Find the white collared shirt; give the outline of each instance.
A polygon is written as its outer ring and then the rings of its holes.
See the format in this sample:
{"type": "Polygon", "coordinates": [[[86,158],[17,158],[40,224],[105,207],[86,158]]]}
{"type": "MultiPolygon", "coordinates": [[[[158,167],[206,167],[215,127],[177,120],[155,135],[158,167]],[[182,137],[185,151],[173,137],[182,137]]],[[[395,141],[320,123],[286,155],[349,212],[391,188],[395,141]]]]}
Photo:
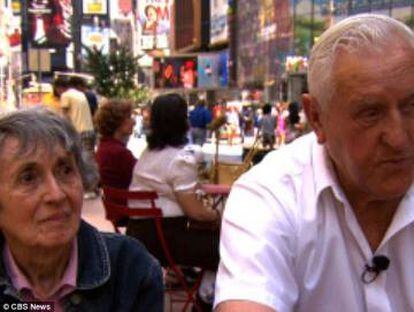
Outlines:
{"type": "MultiPolygon", "coordinates": [[[[184,213],[175,196],[175,192],[179,192],[194,191],[197,184],[197,156],[193,146],[188,145],[184,147],[166,147],[161,150],[153,150],[145,149],[141,155],[134,168],[132,180],[129,189],[132,190],[144,190],[157,191],[159,198],[155,204],[162,209],[164,217],[172,217],[183,216],[184,213]]],[[[129,206],[134,207],[134,202],[132,199],[129,206]]]]}
{"type": "Polygon", "coordinates": [[[266,305],[280,312],[291,311],[323,312],[340,311],[348,312],[371,311],[414,311],[414,186],[410,189],[402,201],[384,238],[375,254],[388,256],[391,265],[370,284],[365,284],[360,280],[366,264],[370,264],[374,255],[344,194],[338,184],[324,148],[316,142],[316,136],[312,133],[271,154],[236,182],[228,199],[223,220],[220,247],[221,258],[216,285],[215,305],[226,300],[249,300],[266,305]]]}

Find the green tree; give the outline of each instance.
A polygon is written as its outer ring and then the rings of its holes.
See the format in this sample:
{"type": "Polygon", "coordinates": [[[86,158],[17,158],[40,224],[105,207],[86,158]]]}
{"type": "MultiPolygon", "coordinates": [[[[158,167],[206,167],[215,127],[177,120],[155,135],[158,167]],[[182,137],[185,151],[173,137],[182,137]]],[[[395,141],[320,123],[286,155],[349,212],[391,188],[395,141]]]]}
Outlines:
{"type": "Polygon", "coordinates": [[[127,48],[123,47],[109,53],[108,55],[97,49],[83,46],[87,53],[85,63],[85,69],[95,77],[94,86],[98,93],[108,98],[127,99],[133,101],[136,106],[149,100],[150,93],[149,89],[145,86],[137,84],[136,79],[139,69],[138,60],[127,48]]]}

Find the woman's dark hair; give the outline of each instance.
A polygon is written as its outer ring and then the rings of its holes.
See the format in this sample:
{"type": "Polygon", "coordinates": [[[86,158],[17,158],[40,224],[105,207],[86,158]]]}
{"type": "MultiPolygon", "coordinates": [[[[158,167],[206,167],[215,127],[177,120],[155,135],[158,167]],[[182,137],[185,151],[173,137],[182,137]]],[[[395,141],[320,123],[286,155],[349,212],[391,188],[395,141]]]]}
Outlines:
{"type": "Polygon", "coordinates": [[[187,132],[189,128],[188,124],[187,107],[186,101],[179,94],[167,94],[158,96],[154,101],[151,108],[150,123],[150,130],[147,139],[148,146],[150,150],[158,149],[160,150],[168,146],[177,147],[185,145],[188,142],[187,137],[187,132]]]}
{"type": "Polygon", "coordinates": [[[98,132],[103,136],[113,136],[116,131],[123,123],[125,119],[130,118],[132,111],[132,106],[131,102],[127,101],[119,100],[109,100],[101,106],[97,111],[94,117],[94,121],[98,132]]]}

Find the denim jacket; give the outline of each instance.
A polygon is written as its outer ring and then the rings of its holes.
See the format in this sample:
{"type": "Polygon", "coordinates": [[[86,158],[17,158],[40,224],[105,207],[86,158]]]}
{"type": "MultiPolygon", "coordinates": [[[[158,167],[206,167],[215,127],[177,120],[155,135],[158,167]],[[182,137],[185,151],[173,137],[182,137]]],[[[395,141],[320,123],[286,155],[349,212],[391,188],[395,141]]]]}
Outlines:
{"type": "MultiPolygon", "coordinates": [[[[101,233],[82,220],[78,236],[78,265],[77,288],[63,299],[63,310],[67,312],[110,312],[117,311],[121,312],[138,311],[153,312],[163,311],[163,285],[160,264],[146,250],[141,243],[130,237],[109,233],[101,233]]],[[[2,257],[0,255],[0,311],[5,303],[20,303],[20,298],[7,275],[2,257]]],[[[4,245],[4,238],[0,236],[0,249],[1,255],[4,245]]]]}

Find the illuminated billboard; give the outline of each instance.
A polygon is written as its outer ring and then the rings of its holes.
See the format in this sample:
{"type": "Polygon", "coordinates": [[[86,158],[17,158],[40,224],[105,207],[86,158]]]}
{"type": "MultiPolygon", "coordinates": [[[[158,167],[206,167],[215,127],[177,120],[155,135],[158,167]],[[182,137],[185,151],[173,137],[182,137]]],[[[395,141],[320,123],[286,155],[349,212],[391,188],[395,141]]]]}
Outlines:
{"type": "Polygon", "coordinates": [[[202,54],[198,56],[198,66],[197,70],[198,74],[198,87],[203,89],[214,88],[224,88],[228,86],[228,51],[224,51],[219,53],[202,54]]]}
{"type": "MultiPolygon", "coordinates": [[[[83,6],[83,14],[90,15],[106,15],[107,13],[107,1],[105,0],[82,0],[83,6]]],[[[115,0],[110,0],[113,1],[115,0]]]]}
{"type": "Polygon", "coordinates": [[[131,0],[112,0],[109,2],[110,6],[110,16],[111,20],[116,19],[131,18],[133,15],[133,1],[131,0]]]}
{"type": "Polygon", "coordinates": [[[171,6],[172,0],[157,1],[149,0],[138,0],[137,5],[137,24],[139,40],[139,47],[141,50],[162,49],[167,49],[169,46],[169,40],[171,16],[171,6]]]}
{"type": "Polygon", "coordinates": [[[28,7],[29,31],[29,39],[33,47],[43,46],[41,47],[64,47],[68,46],[72,39],[72,33],[70,21],[73,14],[73,8],[70,0],[28,0],[28,7]]]}
{"type": "Polygon", "coordinates": [[[81,38],[82,44],[92,49],[101,50],[103,54],[109,54],[109,42],[110,32],[108,28],[104,28],[93,26],[86,25],[82,25],[81,30],[81,38]]]}
{"type": "Polygon", "coordinates": [[[186,89],[197,88],[197,57],[169,57],[167,58],[155,58],[153,62],[154,84],[154,88],[184,88],[186,89]]]}
{"type": "Polygon", "coordinates": [[[228,0],[216,0],[214,1],[210,1],[210,44],[212,45],[227,42],[228,40],[228,22],[227,18],[228,4],[228,0]]]}

